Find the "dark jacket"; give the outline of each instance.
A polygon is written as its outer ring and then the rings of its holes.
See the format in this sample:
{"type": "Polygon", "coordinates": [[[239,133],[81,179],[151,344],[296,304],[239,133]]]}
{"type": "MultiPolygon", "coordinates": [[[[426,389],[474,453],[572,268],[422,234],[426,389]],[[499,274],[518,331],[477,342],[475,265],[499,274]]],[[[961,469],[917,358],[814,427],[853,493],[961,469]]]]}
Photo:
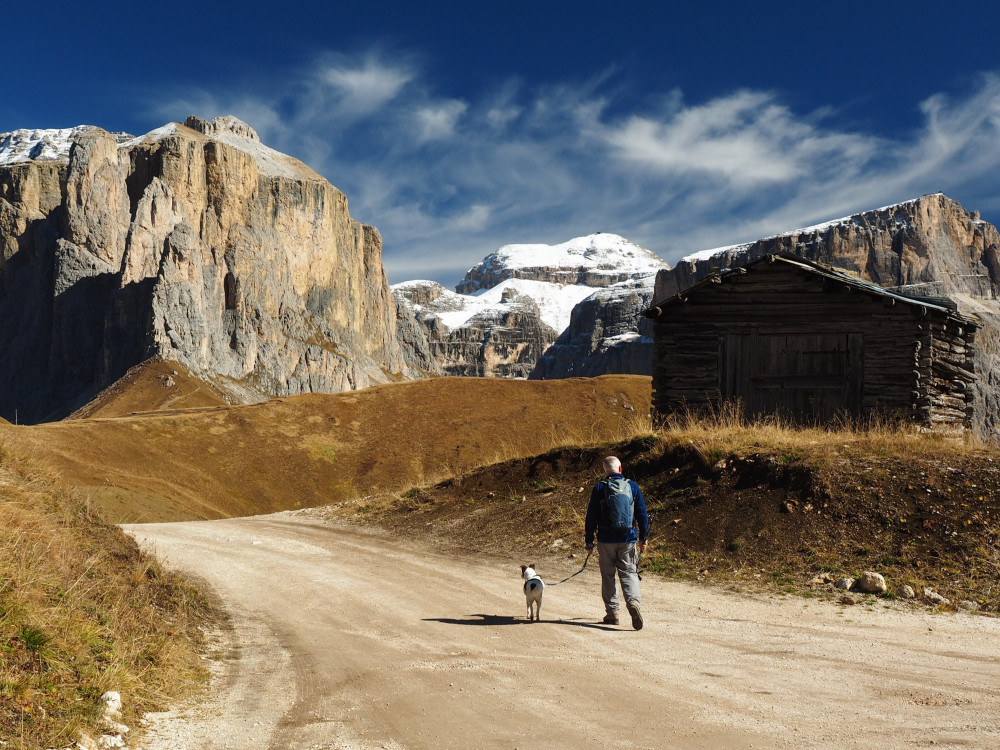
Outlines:
{"type": "MultiPolygon", "coordinates": [[[[607,543],[625,543],[648,540],[649,531],[649,521],[643,496],[640,487],[632,480],[628,480],[632,490],[634,505],[634,515],[635,523],[631,529],[625,531],[615,528],[600,528],[600,521],[602,516],[603,482],[596,483],[592,491],[588,506],[585,524],[585,543],[588,547],[593,544],[595,533],[598,542],[607,543]]],[[[621,478],[621,474],[609,475],[608,479],[621,478]]]]}

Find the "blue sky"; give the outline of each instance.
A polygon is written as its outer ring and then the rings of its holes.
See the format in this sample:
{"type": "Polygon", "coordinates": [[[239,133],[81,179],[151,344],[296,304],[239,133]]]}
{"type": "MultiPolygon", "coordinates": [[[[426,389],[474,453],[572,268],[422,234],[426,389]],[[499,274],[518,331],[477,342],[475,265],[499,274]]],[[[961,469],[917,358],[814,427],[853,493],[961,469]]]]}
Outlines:
{"type": "Polygon", "coordinates": [[[255,128],[266,144],[302,159],[347,194],[354,217],[380,228],[384,241],[383,260],[391,282],[428,277],[454,286],[466,269],[504,243],[556,242],[597,231],[617,232],[673,262],[692,251],[740,242],[941,190],[994,223],[1000,222],[1000,4],[963,2],[719,3],[510,1],[502,4],[425,2],[156,3],[137,7],[41,1],[5,11],[5,81],[0,100],[0,131],[92,124],[138,134],[189,115],[235,114],[255,128]]]}

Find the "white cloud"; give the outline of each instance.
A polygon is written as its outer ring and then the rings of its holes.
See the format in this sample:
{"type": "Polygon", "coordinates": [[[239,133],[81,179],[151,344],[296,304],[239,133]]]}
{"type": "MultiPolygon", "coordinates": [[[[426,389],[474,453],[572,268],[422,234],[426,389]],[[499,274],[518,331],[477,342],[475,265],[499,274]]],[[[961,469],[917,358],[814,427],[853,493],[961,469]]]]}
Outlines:
{"type": "Polygon", "coordinates": [[[424,142],[449,138],[454,132],[458,120],[467,109],[467,103],[456,100],[452,100],[427,106],[420,107],[415,113],[418,140],[424,142]]]}
{"type": "Polygon", "coordinates": [[[702,105],[683,108],[663,120],[647,116],[631,116],[622,124],[607,128],[603,136],[623,160],[636,166],[671,174],[700,173],[717,176],[734,184],[750,186],[756,183],[785,182],[800,177],[816,165],[817,159],[850,156],[855,159],[867,156],[872,150],[864,137],[820,133],[814,127],[797,118],[786,108],[776,103],[772,95],[759,92],[741,92],[702,105]]]}
{"type": "Polygon", "coordinates": [[[411,81],[414,75],[413,71],[386,65],[375,59],[367,59],[359,66],[336,64],[323,65],[317,72],[318,80],[334,89],[341,98],[344,107],[360,114],[368,114],[386,105],[398,96],[405,85],[411,81]]]}
{"type": "Polygon", "coordinates": [[[1000,74],[987,74],[964,96],[937,94],[914,104],[908,135],[892,138],[837,126],[835,106],[801,113],[773,92],[739,91],[701,102],[687,102],[680,91],[649,92],[644,104],[623,106],[614,72],[581,84],[533,88],[517,80],[466,99],[440,92],[403,56],[372,53],[354,58],[326,57],[287,77],[280,89],[227,92],[187,91],[153,107],[163,120],[231,113],[248,121],[268,144],[299,157],[347,193],[353,216],[379,227],[384,237],[384,259],[391,281],[430,276],[452,285],[474,263],[503,243],[558,242],[595,231],[613,231],[629,237],[672,261],[695,250],[753,239],[942,189],[972,209],[1000,208],[1000,74]]]}

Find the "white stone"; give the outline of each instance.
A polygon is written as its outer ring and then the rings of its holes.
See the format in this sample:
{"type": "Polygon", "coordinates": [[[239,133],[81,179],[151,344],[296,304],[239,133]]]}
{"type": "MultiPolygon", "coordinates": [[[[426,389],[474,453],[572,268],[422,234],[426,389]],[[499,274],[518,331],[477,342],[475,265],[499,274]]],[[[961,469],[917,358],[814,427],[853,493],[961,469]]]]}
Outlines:
{"type": "Polygon", "coordinates": [[[923,588],[923,595],[930,603],[941,606],[950,604],[950,600],[928,587],[923,588]]]}
{"type": "Polygon", "coordinates": [[[865,571],[859,579],[854,584],[853,588],[861,593],[876,594],[884,593],[887,589],[887,585],[885,579],[881,574],[870,571],[865,571]]]}

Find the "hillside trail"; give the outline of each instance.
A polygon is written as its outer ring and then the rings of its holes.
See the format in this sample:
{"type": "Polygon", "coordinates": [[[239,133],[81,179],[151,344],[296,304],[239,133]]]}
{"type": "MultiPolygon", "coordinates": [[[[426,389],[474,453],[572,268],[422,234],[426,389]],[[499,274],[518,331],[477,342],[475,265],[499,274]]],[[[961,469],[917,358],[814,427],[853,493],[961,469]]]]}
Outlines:
{"type": "Polygon", "coordinates": [[[125,530],[169,565],[199,578],[231,615],[230,627],[222,634],[210,689],[197,703],[151,717],[150,728],[133,746],[153,750],[256,748],[278,750],[500,748],[883,748],[1000,746],[998,620],[884,604],[848,607],[803,599],[738,594],[646,577],[642,584],[646,627],[633,631],[626,613],[620,627],[604,626],[596,563],[571,581],[545,591],[541,623],[527,622],[519,565],[537,562],[542,577],[555,582],[575,571],[584,558],[512,561],[466,556],[325,519],[318,511],[306,510],[232,520],[125,526],[125,530]]]}

